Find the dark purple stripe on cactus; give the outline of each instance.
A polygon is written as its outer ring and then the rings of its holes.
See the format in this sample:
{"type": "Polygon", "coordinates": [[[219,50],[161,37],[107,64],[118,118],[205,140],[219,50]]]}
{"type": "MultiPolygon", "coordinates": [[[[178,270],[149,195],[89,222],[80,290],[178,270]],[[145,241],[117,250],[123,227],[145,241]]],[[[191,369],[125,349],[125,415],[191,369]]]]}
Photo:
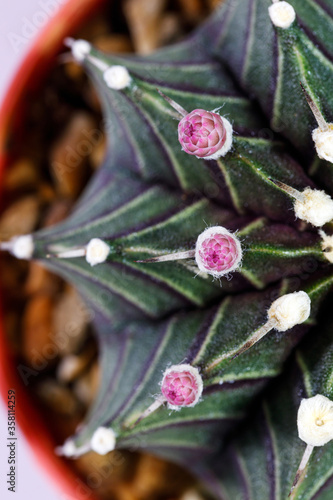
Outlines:
{"type": "MultiPolygon", "coordinates": [[[[232,19],[234,14],[236,10],[236,2],[233,0],[227,0],[224,4],[228,4],[224,13],[223,19],[220,23],[219,37],[218,35],[216,38],[215,51],[218,55],[218,49],[220,45],[223,40],[224,36],[228,29],[228,25],[232,19]]],[[[222,6],[223,9],[226,6],[222,6]]]]}
{"type": "MultiPolygon", "coordinates": [[[[110,400],[109,397],[112,393],[117,383],[117,386],[122,375],[122,367],[126,362],[126,356],[128,344],[128,333],[125,331],[118,336],[117,341],[120,341],[120,345],[118,348],[118,359],[113,371],[113,376],[110,377],[109,384],[103,388],[103,393],[107,396],[102,400],[100,405],[94,407],[94,412],[96,416],[100,413],[103,414],[108,408],[110,404],[110,400]]],[[[104,347],[108,348],[114,348],[115,339],[112,338],[112,342],[104,347]]],[[[101,344],[101,349],[103,352],[103,344],[101,344]]],[[[111,340],[109,337],[108,341],[111,340]]]]}
{"type": "Polygon", "coordinates": [[[242,84],[244,84],[243,79],[244,74],[244,70],[247,60],[248,57],[250,57],[249,50],[250,46],[251,32],[253,22],[255,14],[255,5],[254,0],[250,0],[249,3],[249,8],[248,17],[247,28],[244,47],[242,52],[243,58],[242,58],[240,75],[242,84]]]}
{"type": "MultiPolygon", "coordinates": [[[[320,499],[322,494],[326,492],[327,494],[327,490],[333,486],[333,475],[331,475],[319,489],[315,494],[315,495],[311,497],[312,498],[308,500],[313,500],[320,499]]],[[[331,490],[329,492],[333,493],[331,491],[331,490]]]]}
{"type": "Polygon", "coordinates": [[[139,116],[141,120],[145,123],[148,128],[150,132],[149,136],[155,137],[156,142],[159,144],[161,152],[165,159],[169,165],[168,172],[172,173],[174,179],[174,183],[179,186],[181,186],[180,180],[178,177],[177,173],[174,168],[173,162],[172,162],[166,149],[160,138],[156,133],[151,125],[151,124],[144,114],[142,112],[139,106],[138,106],[128,97],[124,93],[124,96],[128,102],[139,116]]]}
{"type": "MultiPolygon", "coordinates": [[[[199,427],[204,426],[210,427],[215,424],[219,426],[223,420],[223,423],[230,422],[231,426],[235,424],[236,416],[230,417],[223,417],[219,418],[213,417],[210,419],[208,418],[204,419],[186,420],[185,418],[180,422],[163,423],[158,425],[154,428],[154,424],[150,424],[149,429],[140,431],[140,434],[146,435],[151,433],[158,432],[161,430],[165,431],[167,429],[186,427],[187,429],[192,426],[197,430],[199,427]]],[[[239,416],[239,421],[241,418],[239,416]]]]}
{"type": "MultiPolygon", "coordinates": [[[[111,209],[106,207],[104,212],[103,211],[94,218],[88,218],[85,225],[88,225],[97,221],[101,218],[106,216],[110,216],[117,211],[126,207],[126,206],[150,191],[156,189],[156,186],[153,186],[142,184],[142,186],[136,191],[134,195],[126,199],[124,203],[120,203],[111,209]]],[[[67,221],[66,226],[69,226],[69,229],[64,229],[64,224],[59,225],[58,231],[53,226],[50,230],[51,234],[47,235],[47,242],[59,239],[59,235],[61,236],[61,240],[64,240],[67,235],[72,236],[76,230],[82,229],[83,225],[81,221],[78,224],[70,225],[71,219],[76,219],[76,210],[67,221]]],[[[111,240],[124,234],[129,234],[137,229],[133,228],[123,233],[116,233],[109,236],[110,237],[103,235],[103,239],[107,239],[111,240]]],[[[43,241],[44,231],[40,231],[40,236],[36,233],[39,241],[43,241]]],[[[166,218],[170,217],[175,214],[171,211],[166,216],[166,218]]],[[[94,200],[94,203],[99,203],[101,197],[100,195],[98,200],[94,200]]],[[[89,212],[89,208],[85,205],[85,211],[89,212]]],[[[86,241],[82,241],[77,244],[86,244],[86,241]]],[[[148,225],[153,224],[152,219],[150,219],[148,225]]],[[[96,237],[100,237],[101,235],[96,235],[96,237]]],[[[157,216],[155,220],[159,220],[157,216]]],[[[106,187],[106,192],[109,190],[106,187]]],[[[177,213],[176,209],[175,213],[177,213]]]]}
{"type": "MultiPolygon", "coordinates": [[[[47,268],[61,276],[69,282],[69,275],[77,276],[88,281],[93,281],[93,275],[88,277],[80,272],[80,269],[75,267],[75,265],[70,266],[66,264],[67,260],[62,260],[61,262],[53,260],[43,260],[43,265],[47,268]]],[[[126,303],[141,313],[147,315],[147,311],[141,308],[134,300],[132,301],[123,296],[120,292],[115,291],[111,288],[104,285],[99,282],[98,285],[100,290],[111,294],[119,298],[126,303]]],[[[92,304],[91,298],[85,294],[83,289],[80,288],[82,295],[86,300],[88,304],[92,304]]],[[[104,317],[105,311],[99,309],[99,311],[104,317]]],[[[94,307],[98,308],[99,307],[98,303],[93,303],[94,307]]],[[[74,286],[77,286],[74,281],[72,280],[74,286]]],[[[108,319],[112,319],[112,316],[109,316],[108,319]]],[[[74,260],[73,265],[75,262],[75,258],[74,260]]]]}
{"type": "Polygon", "coordinates": [[[157,285],[161,288],[172,293],[174,296],[179,298],[182,303],[180,303],[179,307],[187,307],[193,306],[194,303],[189,299],[184,296],[179,292],[163,281],[156,278],[138,270],[121,263],[117,262],[108,262],[108,264],[113,266],[119,269],[130,271],[133,275],[139,278],[157,285]]]}
{"type": "MultiPolygon", "coordinates": [[[[136,76],[147,83],[153,85],[160,84],[163,88],[163,92],[167,93],[167,89],[176,90],[186,92],[191,92],[193,95],[193,102],[195,102],[196,93],[202,97],[203,92],[201,87],[193,85],[189,80],[187,84],[181,84],[177,83],[173,86],[170,82],[166,83],[162,81],[160,82],[156,82],[156,79],[150,78],[145,78],[132,72],[133,75],[136,76]]],[[[234,93],[225,91],[224,90],[221,96],[221,89],[218,88],[214,89],[208,88],[204,95],[211,96],[216,96],[221,97],[222,100],[225,97],[229,97],[233,98],[242,97],[235,91],[234,93]]]]}
{"type": "Polygon", "coordinates": [[[306,386],[306,382],[305,382],[307,375],[308,374],[304,373],[302,368],[298,361],[297,355],[295,355],[295,364],[293,372],[293,380],[297,380],[297,391],[298,397],[303,398],[308,398],[312,396],[307,390],[306,386]]]}
{"type": "MultiPolygon", "coordinates": [[[[134,195],[126,199],[124,203],[120,203],[112,208],[112,210],[106,206],[105,210],[98,214],[95,218],[91,218],[87,219],[87,223],[92,223],[98,221],[101,217],[110,216],[115,212],[123,208],[128,204],[132,203],[132,202],[151,190],[151,186],[142,185],[142,187],[137,190],[134,195]]],[[[91,198],[91,202],[90,207],[85,203],[85,211],[89,212],[89,208],[92,206],[99,203],[102,196],[104,192],[108,192],[110,187],[104,185],[102,190],[98,193],[98,198],[96,199],[97,192],[91,198]]],[[[81,222],[78,226],[72,226],[73,229],[79,229],[83,226],[81,222]]],[[[113,182],[113,179],[110,179],[109,183],[113,182]]],[[[59,232],[65,235],[65,232],[59,232]]],[[[75,210],[75,215],[77,212],[75,210]]],[[[73,215],[74,218],[74,212],[73,215]]]]}
{"type": "MultiPolygon", "coordinates": [[[[329,16],[333,18],[333,10],[332,6],[329,5],[327,3],[325,0],[315,0],[315,3],[319,5],[329,16]]],[[[332,1],[331,4],[332,5],[332,1]]]]}
{"type": "MultiPolygon", "coordinates": [[[[108,93],[108,97],[112,102],[112,112],[117,116],[117,120],[114,120],[115,123],[120,126],[126,138],[127,136],[126,147],[130,146],[130,155],[132,159],[131,166],[131,170],[133,170],[138,174],[142,175],[142,169],[136,153],[135,150],[135,146],[132,142],[131,136],[126,127],[126,122],[122,119],[122,115],[121,111],[119,111],[116,99],[112,99],[112,93],[108,93]]],[[[109,148],[112,148],[112,144],[110,144],[109,148]]],[[[123,166],[120,167],[123,168],[123,166]]]]}
{"type": "MultiPolygon", "coordinates": [[[[110,183],[114,181],[115,172],[107,170],[102,166],[99,170],[94,177],[92,182],[88,186],[88,187],[83,193],[76,204],[74,209],[72,213],[76,213],[81,211],[86,211],[86,207],[92,203],[92,199],[96,201],[96,195],[98,192],[98,198],[100,198],[103,192],[107,191],[110,183]]],[[[108,155],[105,159],[103,163],[107,163],[111,160],[108,160],[108,155]]]]}
{"type": "Polygon", "coordinates": [[[240,485],[242,486],[243,494],[242,500],[250,500],[250,494],[247,479],[243,470],[240,457],[239,452],[235,447],[230,447],[230,449],[229,453],[232,460],[238,473],[240,480],[240,485]]]}
{"type": "Polygon", "coordinates": [[[213,324],[217,314],[220,309],[220,305],[215,307],[209,312],[208,316],[205,317],[203,322],[186,357],[186,362],[191,363],[196,357],[208,335],[210,334],[210,330],[212,325],[213,324]]]}
{"type": "Polygon", "coordinates": [[[186,463],[189,470],[197,463],[200,461],[201,462],[208,456],[212,454],[212,448],[208,446],[201,446],[203,445],[192,447],[183,445],[169,445],[161,443],[156,444],[158,445],[153,445],[147,444],[146,449],[158,455],[168,458],[167,450],[170,450],[170,460],[175,461],[177,456],[177,451],[174,450],[178,450],[178,459],[180,464],[186,463]],[[185,460],[184,454],[187,455],[187,459],[185,460]]]}
{"type": "MultiPolygon", "coordinates": [[[[180,60],[173,61],[167,60],[159,60],[158,57],[155,60],[154,57],[159,55],[159,51],[157,51],[152,54],[143,56],[128,54],[124,56],[120,56],[113,53],[111,63],[109,59],[105,60],[111,64],[118,64],[126,66],[126,62],[131,64],[127,64],[130,72],[133,73],[136,64],[140,70],[144,66],[149,72],[149,66],[153,70],[162,68],[166,70],[172,69],[176,67],[189,68],[193,67],[193,74],[197,71],[198,66],[204,71],[208,71],[215,66],[215,62],[211,60],[207,61],[208,57],[206,52],[203,62],[195,59],[186,61],[180,60]]],[[[110,54],[107,54],[99,50],[95,50],[100,54],[103,54],[106,58],[110,58],[110,54]]],[[[183,43],[187,45],[187,38],[183,43]]],[[[160,49],[162,53],[164,49],[160,49]]]]}
{"type": "MultiPolygon", "coordinates": [[[[221,33],[223,33],[228,19],[229,19],[229,13],[232,12],[235,3],[234,0],[225,0],[224,2],[220,2],[220,5],[217,5],[213,13],[206,22],[193,33],[194,37],[199,36],[200,38],[201,46],[203,46],[203,51],[207,53],[207,47],[216,47],[218,44],[221,37],[221,33]],[[205,34],[202,37],[202,31],[205,34]]],[[[186,39],[190,40],[191,36],[186,39]]]]}
{"type": "Polygon", "coordinates": [[[308,38],[321,53],[331,62],[333,62],[333,57],[332,53],[329,52],[319,39],[315,36],[315,32],[311,31],[298,15],[297,16],[297,20],[299,24],[308,38]]]}
{"type": "Polygon", "coordinates": [[[164,326],[160,334],[159,340],[155,343],[154,347],[149,356],[146,360],[144,368],[141,373],[136,382],[130,395],[125,400],[121,406],[110,416],[108,422],[112,422],[122,413],[125,408],[129,406],[132,400],[136,398],[136,393],[143,385],[144,380],[148,370],[150,369],[158,352],[160,347],[169,331],[170,325],[172,322],[172,317],[164,326]]]}
{"type": "Polygon", "coordinates": [[[194,472],[200,479],[204,483],[208,486],[210,492],[214,495],[214,499],[219,500],[230,500],[230,498],[225,496],[221,490],[221,484],[219,480],[218,475],[214,473],[210,467],[204,466],[200,462],[198,469],[194,468],[194,472]]]}
{"type": "Polygon", "coordinates": [[[275,489],[276,485],[275,472],[275,458],[274,449],[267,419],[262,408],[258,417],[261,423],[261,427],[263,431],[264,445],[266,451],[266,455],[267,459],[266,464],[267,475],[269,480],[270,494],[269,500],[276,500],[275,489]]]}
{"type": "Polygon", "coordinates": [[[273,64],[272,79],[269,86],[270,88],[269,105],[266,111],[269,117],[273,117],[275,96],[278,84],[279,75],[278,66],[279,50],[277,33],[274,29],[273,34],[273,64]]]}
{"type": "MultiPolygon", "coordinates": [[[[209,161],[204,161],[205,165],[207,169],[211,174],[214,181],[216,181],[220,191],[216,199],[225,207],[232,208],[238,214],[237,208],[234,204],[228,187],[225,178],[221,169],[219,166],[218,162],[214,160],[209,161]]],[[[218,161],[222,161],[221,159],[218,161]]]]}
{"type": "Polygon", "coordinates": [[[146,63],[154,63],[159,65],[164,64],[175,66],[198,65],[207,65],[207,47],[203,45],[198,36],[198,31],[192,31],[184,40],[175,44],[159,48],[152,53],[144,56],[137,55],[135,59],[146,63]],[[172,59],[172,51],[174,50],[176,54],[182,49],[187,52],[189,59],[186,61],[180,58],[174,62],[172,59]],[[203,47],[204,53],[200,52],[203,47]],[[191,48],[191,52],[189,49],[189,44],[191,48]],[[195,48],[199,48],[199,50],[195,50],[195,48]],[[168,57],[165,56],[167,52],[168,57]]]}
{"type": "MultiPolygon", "coordinates": [[[[132,234],[133,233],[142,231],[146,229],[162,223],[166,222],[171,218],[177,214],[179,214],[183,211],[178,209],[180,207],[175,207],[174,209],[145,221],[129,229],[115,233],[109,236],[105,235],[103,236],[105,240],[111,240],[111,241],[116,239],[123,238],[132,234]]],[[[167,196],[167,191],[162,195],[167,196]]],[[[186,209],[191,205],[186,205],[186,209]]]]}
{"type": "Polygon", "coordinates": [[[226,381],[221,384],[214,384],[207,386],[209,387],[204,387],[203,395],[213,394],[211,393],[237,389],[256,386],[256,385],[263,384],[273,377],[260,377],[253,379],[247,379],[231,382],[226,381]]]}

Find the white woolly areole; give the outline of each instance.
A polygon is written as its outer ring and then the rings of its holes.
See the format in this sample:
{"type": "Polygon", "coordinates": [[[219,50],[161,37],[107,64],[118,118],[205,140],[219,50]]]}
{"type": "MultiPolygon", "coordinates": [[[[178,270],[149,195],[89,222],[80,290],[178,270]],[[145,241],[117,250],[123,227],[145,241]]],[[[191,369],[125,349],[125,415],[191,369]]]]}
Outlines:
{"type": "Polygon", "coordinates": [[[91,449],[100,455],[104,455],[115,449],[116,441],[116,436],[114,432],[111,428],[99,427],[94,433],[90,441],[91,449]]]}
{"type": "Polygon", "coordinates": [[[294,21],[295,21],[296,15],[294,8],[288,2],[284,1],[280,1],[273,4],[268,8],[270,18],[274,26],[285,29],[289,28],[294,21]]]}
{"type": "Polygon", "coordinates": [[[130,85],[131,79],[130,75],[126,67],[119,65],[113,65],[104,71],[103,78],[109,88],[116,90],[120,90],[125,88],[130,85]]]}
{"type": "Polygon", "coordinates": [[[307,293],[303,291],[296,292],[284,295],[275,300],[268,311],[268,315],[269,319],[275,319],[278,323],[273,327],[279,331],[285,331],[307,320],[310,314],[311,306],[311,300],[307,293]]]}
{"type": "Polygon", "coordinates": [[[80,40],[74,40],[71,45],[71,49],[72,53],[73,56],[76,61],[81,62],[86,58],[86,56],[90,54],[91,50],[91,45],[88,41],[79,39],[80,40]]]}
{"type": "Polygon", "coordinates": [[[56,449],[57,454],[62,456],[69,457],[75,456],[77,449],[74,443],[71,439],[69,439],[65,441],[63,445],[57,448],[56,449]]]}
{"type": "Polygon", "coordinates": [[[34,250],[34,246],[33,237],[30,235],[23,235],[12,238],[11,242],[11,246],[10,253],[19,259],[31,259],[34,250]]]}
{"type": "Polygon", "coordinates": [[[326,235],[323,231],[319,231],[319,235],[321,236],[322,240],[321,246],[325,257],[331,263],[333,263],[333,235],[326,235]]]}
{"type": "Polygon", "coordinates": [[[323,446],[333,439],[333,401],[324,396],[318,394],[317,396],[302,400],[298,411],[297,420],[299,438],[309,445],[316,446],[323,446]]]}
{"type": "Polygon", "coordinates": [[[226,118],[222,117],[221,117],[224,126],[226,130],[226,140],[224,144],[220,150],[216,151],[213,155],[202,158],[203,157],[198,157],[196,158],[207,160],[215,160],[226,155],[230,150],[232,146],[233,140],[233,128],[231,124],[226,118]]]}
{"type": "Polygon", "coordinates": [[[333,163],[333,124],[327,124],[328,129],[324,131],[319,128],[317,128],[313,131],[312,136],[316,149],[319,158],[326,160],[333,163]]]}
{"type": "Polygon", "coordinates": [[[209,228],[208,228],[200,234],[198,238],[196,243],[195,256],[196,263],[200,271],[210,274],[215,277],[218,278],[231,272],[235,271],[239,266],[241,262],[242,258],[242,250],[241,245],[237,237],[225,228],[221,226],[214,226],[209,228]],[[227,235],[231,237],[235,243],[237,250],[237,256],[233,265],[227,270],[218,272],[216,271],[207,269],[207,268],[200,255],[200,251],[203,243],[206,239],[211,237],[215,234],[227,235]]]}
{"type": "MultiPolygon", "coordinates": [[[[182,364],[178,365],[173,365],[169,368],[165,370],[161,384],[163,385],[164,380],[167,375],[172,372],[180,373],[185,372],[189,372],[195,379],[197,384],[198,390],[194,401],[190,404],[185,406],[186,408],[193,407],[197,404],[202,394],[203,388],[203,381],[198,369],[189,364],[182,364]]],[[[176,411],[180,410],[181,406],[173,405],[168,402],[168,408],[176,411]]]]}
{"type": "Polygon", "coordinates": [[[83,444],[83,445],[78,447],[75,443],[72,438],[68,438],[64,443],[63,445],[56,448],[55,451],[57,455],[64,456],[70,458],[76,458],[84,454],[90,450],[90,444],[88,443],[83,444]]]}
{"type": "Polygon", "coordinates": [[[297,200],[294,203],[295,216],[318,227],[323,225],[333,219],[333,201],[331,197],[323,191],[307,188],[302,193],[303,201],[297,200]]]}
{"type": "Polygon", "coordinates": [[[110,252],[110,248],[104,241],[98,238],[91,239],[86,248],[86,259],[88,263],[92,266],[105,262],[110,252]]]}

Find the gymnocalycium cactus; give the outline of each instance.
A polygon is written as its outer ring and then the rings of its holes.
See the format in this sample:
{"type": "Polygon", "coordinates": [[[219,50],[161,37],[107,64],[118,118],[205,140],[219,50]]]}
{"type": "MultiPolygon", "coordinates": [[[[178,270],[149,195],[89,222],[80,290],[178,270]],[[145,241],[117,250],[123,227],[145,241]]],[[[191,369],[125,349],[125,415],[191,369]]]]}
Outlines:
{"type": "Polygon", "coordinates": [[[94,325],[99,338],[102,381],[92,409],[76,433],[57,452],[73,458],[91,449],[104,455],[115,448],[138,447],[169,458],[196,471],[218,500],[286,498],[332,500],[333,494],[333,316],[329,304],[333,296],[333,124],[333,0],[226,0],[200,29],[183,42],[147,57],[121,57],[102,53],[83,40],[66,39],[74,58],[82,64],[93,80],[103,103],[108,146],[104,162],[66,222],[31,235],[19,236],[1,246],[19,258],[34,258],[75,284],[94,313],[94,325]]]}

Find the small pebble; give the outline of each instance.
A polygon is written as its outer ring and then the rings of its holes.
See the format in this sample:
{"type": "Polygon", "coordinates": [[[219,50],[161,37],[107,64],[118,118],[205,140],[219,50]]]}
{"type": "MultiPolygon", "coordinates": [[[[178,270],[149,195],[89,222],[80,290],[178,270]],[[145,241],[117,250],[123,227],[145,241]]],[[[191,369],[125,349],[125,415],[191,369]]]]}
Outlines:
{"type": "Polygon", "coordinates": [[[100,382],[100,371],[98,362],[96,360],[91,366],[88,372],[79,377],[75,382],[73,388],[77,398],[86,406],[90,406],[93,402],[97,393],[100,382]]]}
{"type": "Polygon", "coordinates": [[[49,295],[39,294],[32,297],[28,302],[23,313],[22,340],[22,353],[27,363],[37,371],[41,371],[47,369],[53,364],[59,353],[53,334],[52,325],[52,317],[54,304],[52,299],[49,295]]]}
{"type": "Polygon", "coordinates": [[[89,158],[94,148],[101,139],[103,133],[97,129],[94,119],[87,112],[77,112],[72,117],[70,121],[65,128],[62,134],[55,142],[50,152],[50,163],[51,173],[57,190],[59,194],[70,199],[76,199],[81,192],[87,181],[89,173],[89,158]]]}
{"type": "Polygon", "coordinates": [[[124,11],[133,41],[134,47],[137,53],[144,54],[150,53],[159,46],[159,28],[161,21],[164,8],[166,4],[166,0],[162,0],[153,2],[150,0],[126,0],[124,3],[124,11]]]}
{"type": "Polygon", "coordinates": [[[124,53],[133,52],[133,46],[129,37],[125,35],[119,34],[109,34],[96,37],[93,42],[96,47],[101,50],[107,52],[115,52],[124,53]]]}
{"type": "Polygon", "coordinates": [[[16,235],[27,234],[32,232],[36,228],[39,217],[40,202],[35,196],[26,196],[21,198],[9,206],[2,214],[0,220],[0,240],[5,241],[16,235]]]}
{"type": "Polygon", "coordinates": [[[88,310],[81,298],[74,288],[68,286],[65,291],[56,304],[53,311],[53,327],[55,334],[55,340],[59,348],[59,352],[61,356],[77,352],[78,349],[85,339],[90,318],[88,310]]]}
{"type": "Polygon", "coordinates": [[[32,161],[27,158],[22,158],[18,160],[5,171],[4,177],[3,186],[5,190],[12,191],[20,189],[28,189],[35,186],[38,181],[38,173],[36,167],[32,161]]]}
{"type": "Polygon", "coordinates": [[[24,288],[25,292],[30,296],[38,293],[49,294],[51,295],[59,292],[61,285],[61,279],[46,269],[40,264],[38,262],[31,260],[33,261],[29,261],[29,269],[27,279],[25,283],[24,288]]]}
{"type": "Polygon", "coordinates": [[[68,388],[58,383],[53,379],[46,379],[39,383],[36,387],[36,391],[39,396],[46,405],[51,408],[54,413],[66,416],[71,416],[79,410],[80,406],[78,402],[73,395],[72,391],[68,388]]]}

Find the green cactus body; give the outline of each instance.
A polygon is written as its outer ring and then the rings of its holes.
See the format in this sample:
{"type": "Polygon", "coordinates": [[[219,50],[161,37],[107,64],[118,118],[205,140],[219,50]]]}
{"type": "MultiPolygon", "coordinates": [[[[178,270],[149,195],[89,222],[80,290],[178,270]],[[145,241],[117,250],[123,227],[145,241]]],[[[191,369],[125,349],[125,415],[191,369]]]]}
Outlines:
{"type": "MultiPolygon", "coordinates": [[[[32,235],[32,256],[76,286],[91,309],[100,346],[101,384],[94,404],[77,433],[59,451],[73,457],[95,448],[93,437],[100,428],[106,450],[116,447],[147,450],[192,468],[220,500],[287,499],[305,446],[297,437],[296,413],[301,399],[321,394],[333,400],[332,315],[327,304],[332,299],[333,271],[329,236],[333,226],[324,216],[324,234],[304,219],[296,219],[296,198],[308,210],[304,189],[321,189],[333,195],[332,163],[318,158],[310,133],[316,126],[299,81],[328,123],[333,115],[332,74],[332,26],[333,4],[331,0],[289,0],[297,15],[288,28],[275,25],[268,12],[270,0],[238,0],[224,2],[208,22],[186,41],[148,57],[123,57],[106,54],[72,39],[68,43],[93,80],[103,105],[108,151],[100,170],[96,173],[71,216],[65,222],[32,235]],[[183,152],[178,139],[178,124],[183,115],[197,109],[221,114],[233,128],[230,150],[214,160],[183,152]],[[208,228],[220,227],[238,241],[243,255],[234,271],[217,279],[197,268],[198,236],[208,228]],[[197,369],[203,384],[203,392],[196,405],[170,410],[160,392],[164,371],[183,363],[197,369]],[[312,310],[286,327],[273,306],[278,298],[302,291],[312,310]],[[96,244],[89,258],[90,244],[96,244]]],[[[327,500],[333,497],[332,441],[311,455],[306,478],[302,477],[292,493],[293,498],[327,500]]],[[[209,260],[218,266],[224,239],[208,240],[209,260]]],[[[299,312],[285,306],[290,317],[299,312]]],[[[325,211],[319,202],[313,210],[325,211]]],[[[17,254],[12,241],[7,248],[17,254]]],[[[191,373],[181,373],[189,382],[191,373]]]]}

